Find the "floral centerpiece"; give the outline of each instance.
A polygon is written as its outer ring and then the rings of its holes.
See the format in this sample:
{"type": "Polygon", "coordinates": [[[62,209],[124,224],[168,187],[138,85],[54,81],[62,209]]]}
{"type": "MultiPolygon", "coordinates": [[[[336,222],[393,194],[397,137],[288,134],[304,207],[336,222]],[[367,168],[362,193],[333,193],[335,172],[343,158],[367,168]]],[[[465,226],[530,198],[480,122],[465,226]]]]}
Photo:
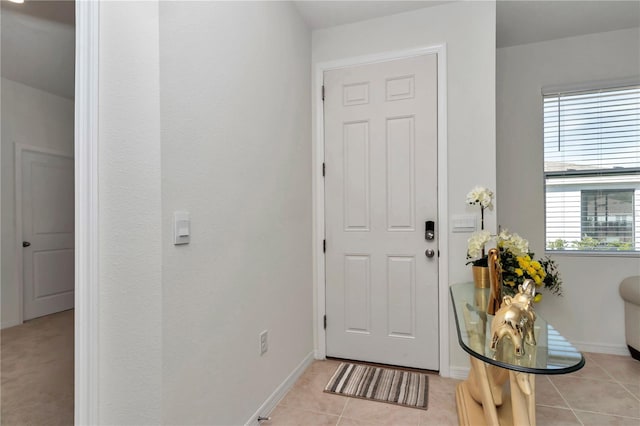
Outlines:
{"type": "MultiPolygon", "coordinates": [[[[538,288],[543,288],[556,295],[562,295],[562,280],[555,261],[547,257],[536,260],[534,253],[529,250],[529,242],[517,234],[504,230],[494,236],[488,231],[484,230],[484,209],[492,205],[493,192],[479,187],[471,191],[467,196],[467,204],[481,204],[482,222],[482,229],[472,234],[468,241],[467,264],[473,264],[473,266],[487,266],[488,262],[484,247],[493,240],[499,249],[503,283],[502,289],[504,295],[514,295],[518,290],[518,286],[523,283],[525,279],[532,279],[538,288]],[[470,202],[474,198],[479,201],[470,202]],[[480,199],[484,200],[484,208],[480,199]]],[[[542,295],[538,293],[535,298],[536,302],[542,299],[542,295]]]]}
{"type": "MultiPolygon", "coordinates": [[[[486,231],[478,231],[470,238],[467,257],[477,257],[480,251],[478,247],[483,246],[492,240],[495,240],[500,253],[500,260],[503,284],[502,288],[503,294],[513,296],[518,290],[518,286],[523,283],[525,279],[532,279],[538,288],[543,288],[556,295],[562,296],[562,280],[556,262],[548,257],[536,260],[533,252],[529,251],[529,242],[515,233],[504,230],[497,235],[492,235],[486,231]]],[[[539,292],[535,297],[534,301],[539,302],[543,296],[539,292]]]]}
{"type": "MultiPolygon", "coordinates": [[[[562,295],[562,281],[555,261],[547,257],[536,260],[533,252],[529,251],[529,242],[516,234],[512,234],[507,231],[502,231],[497,237],[497,245],[499,249],[503,283],[502,289],[504,294],[509,295],[514,295],[518,290],[518,286],[523,283],[525,279],[529,279],[533,280],[538,288],[544,288],[550,292],[557,295],[562,295]]],[[[537,302],[541,300],[543,294],[537,293],[534,300],[537,302]]]]}
{"type": "Polygon", "coordinates": [[[485,209],[493,209],[494,192],[482,186],[476,186],[467,194],[466,203],[470,205],[479,205],[481,213],[481,231],[473,234],[469,241],[469,250],[467,254],[467,259],[473,259],[468,262],[475,266],[488,267],[487,256],[485,250],[485,246],[491,239],[491,235],[484,227],[484,215],[485,209]]]}

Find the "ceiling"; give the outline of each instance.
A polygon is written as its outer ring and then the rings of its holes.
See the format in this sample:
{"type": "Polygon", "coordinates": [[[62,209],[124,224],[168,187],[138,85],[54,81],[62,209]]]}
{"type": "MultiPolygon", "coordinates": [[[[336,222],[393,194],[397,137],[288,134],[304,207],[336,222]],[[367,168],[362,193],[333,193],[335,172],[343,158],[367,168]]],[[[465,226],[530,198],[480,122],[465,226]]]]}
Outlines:
{"type": "Polygon", "coordinates": [[[631,28],[640,26],[640,1],[497,1],[497,19],[496,42],[498,48],[594,33],[631,28]]]}
{"type": "MultiPolygon", "coordinates": [[[[75,5],[73,0],[63,1],[40,1],[28,0],[23,4],[16,4],[1,0],[1,27],[2,76],[67,98],[73,98],[74,84],[75,5]]],[[[498,0],[497,5],[497,48],[599,32],[609,31],[640,26],[640,1],[516,1],[498,0]]],[[[293,1],[303,19],[311,29],[319,29],[430,7],[437,7],[450,1],[293,1]]]]}
{"type": "Polygon", "coordinates": [[[38,18],[70,25],[75,25],[75,2],[72,0],[27,0],[22,4],[17,4],[6,0],[2,0],[2,10],[12,11],[38,18]]]}
{"type": "Polygon", "coordinates": [[[73,1],[28,1],[23,4],[17,4],[1,0],[1,42],[0,47],[2,55],[1,76],[69,99],[74,99],[75,37],[75,5],[73,1]]]}
{"type": "Polygon", "coordinates": [[[451,1],[294,1],[296,8],[309,28],[314,29],[320,29],[385,16],[396,14],[426,7],[439,5],[451,1]]]}

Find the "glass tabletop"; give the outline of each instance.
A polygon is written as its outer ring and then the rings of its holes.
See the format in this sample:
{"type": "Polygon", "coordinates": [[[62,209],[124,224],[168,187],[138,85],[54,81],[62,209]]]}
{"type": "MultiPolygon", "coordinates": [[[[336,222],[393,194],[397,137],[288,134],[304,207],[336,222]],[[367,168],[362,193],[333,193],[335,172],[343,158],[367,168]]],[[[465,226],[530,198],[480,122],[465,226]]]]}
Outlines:
{"type": "Polygon", "coordinates": [[[583,355],[571,345],[568,340],[537,314],[534,326],[534,333],[537,344],[523,343],[524,354],[516,357],[513,343],[506,337],[500,340],[495,351],[490,348],[491,340],[491,323],[494,317],[486,313],[486,308],[489,298],[490,289],[476,289],[472,283],[450,285],[450,292],[454,309],[459,342],[463,349],[471,355],[490,364],[517,371],[535,374],[563,374],[576,371],[583,367],[585,363],[583,355]]]}

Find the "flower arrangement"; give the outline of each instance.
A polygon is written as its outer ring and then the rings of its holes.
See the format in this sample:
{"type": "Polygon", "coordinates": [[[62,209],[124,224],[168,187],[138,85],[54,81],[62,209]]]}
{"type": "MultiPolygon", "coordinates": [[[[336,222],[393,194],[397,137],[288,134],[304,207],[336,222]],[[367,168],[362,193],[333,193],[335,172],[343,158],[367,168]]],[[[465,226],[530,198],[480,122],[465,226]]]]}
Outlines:
{"type": "MultiPolygon", "coordinates": [[[[484,230],[484,208],[492,208],[493,192],[485,188],[475,187],[467,196],[467,204],[474,205],[478,203],[481,207],[482,226],[480,231],[474,232],[468,240],[467,263],[476,266],[488,266],[488,260],[484,247],[494,239],[500,253],[500,261],[502,269],[503,289],[504,294],[513,295],[525,279],[532,279],[538,287],[542,287],[556,295],[562,295],[562,281],[556,262],[548,257],[536,260],[534,253],[529,251],[529,242],[517,234],[504,230],[494,236],[488,231],[484,230]]],[[[539,301],[543,296],[538,293],[533,301],[539,301]]]]}
{"type": "MultiPolygon", "coordinates": [[[[547,257],[535,261],[535,254],[529,251],[527,241],[516,234],[511,234],[506,231],[502,231],[497,239],[497,245],[500,251],[500,260],[502,269],[503,289],[503,293],[512,295],[516,293],[519,285],[523,283],[525,279],[530,279],[534,281],[537,287],[542,287],[554,294],[562,296],[562,280],[555,261],[547,257]]],[[[538,293],[535,297],[534,301],[538,302],[542,299],[542,294],[538,293]]]]}
{"type": "Polygon", "coordinates": [[[507,253],[515,257],[522,257],[529,253],[529,242],[515,233],[510,233],[505,230],[501,232],[497,235],[493,235],[487,231],[483,230],[472,233],[468,241],[467,259],[473,259],[466,263],[475,266],[488,266],[487,257],[484,252],[486,244],[495,239],[497,246],[500,250],[502,258],[503,253],[507,253]]]}
{"type": "Polygon", "coordinates": [[[480,231],[474,232],[468,240],[467,259],[471,259],[466,263],[475,266],[480,266],[484,267],[488,266],[488,259],[485,250],[485,245],[491,241],[493,237],[489,231],[484,230],[480,231]]]}
{"type": "Polygon", "coordinates": [[[481,209],[481,230],[484,230],[484,209],[493,209],[493,203],[494,193],[487,188],[479,186],[475,186],[467,195],[466,200],[467,204],[472,205],[479,205],[481,209]]]}
{"type": "MultiPolygon", "coordinates": [[[[533,252],[529,251],[529,242],[517,234],[504,230],[497,235],[492,235],[487,231],[477,231],[469,240],[467,257],[477,257],[480,252],[480,247],[495,239],[500,255],[500,261],[502,269],[503,293],[512,296],[516,293],[519,285],[523,283],[525,279],[532,279],[538,288],[542,287],[554,294],[562,296],[562,281],[556,262],[548,257],[536,260],[533,252]]],[[[539,292],[535,297],[536,302],[541,300],[542,296],[539,292]]],[[[483,259],[481,258],[468,263],[474,264],[483,259]]],[[[487,261],[485,256],[485,267],[487,261]]]]}
{"type": "Polygon", "coordinates": [[[476,186],[466,195],[466,203],[470,205],[479,205],[481,212],[481,231],[474,233],[468,241],[468,248],[467,259],[477,258],[468,262],[473,264],[473,266],[487,266],[487,256],[485,252],[485,246],[492,238],[490,233],[484,230],[484,213],[485,209],[493,209],[494,192],[482,186],[476,186]]]}

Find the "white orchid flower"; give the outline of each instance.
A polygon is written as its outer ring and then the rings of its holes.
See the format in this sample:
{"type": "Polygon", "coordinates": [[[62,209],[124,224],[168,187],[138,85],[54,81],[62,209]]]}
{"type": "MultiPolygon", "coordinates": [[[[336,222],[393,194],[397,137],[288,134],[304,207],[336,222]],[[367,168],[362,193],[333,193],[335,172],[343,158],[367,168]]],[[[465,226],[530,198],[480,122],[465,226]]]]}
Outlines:
{"type": "Polygon", "coordinates": [[[483,208],[493,209],[493,203],[494,193],[486,187],[476,186],[467,194],[466,201],[468,205],[474,205],[479,204],[483,208]]]}

